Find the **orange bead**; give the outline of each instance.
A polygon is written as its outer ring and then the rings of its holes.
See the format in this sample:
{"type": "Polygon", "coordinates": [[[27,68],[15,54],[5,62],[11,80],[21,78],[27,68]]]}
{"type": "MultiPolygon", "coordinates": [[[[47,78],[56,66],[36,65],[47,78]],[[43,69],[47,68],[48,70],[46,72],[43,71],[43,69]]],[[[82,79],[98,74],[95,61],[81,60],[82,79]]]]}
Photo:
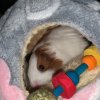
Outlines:
{"type": "Polygon", "coordinates": [[[92,70],[93,69],[97,66],[97,62],[95,58],[93,56],[89,55],[85,56],[84,56],[82,60],[82,63],[84,63],[88,65],[88,70],[92,70]]]}
{"type": "Polygon", "coordinates": [[[84,56],[88,56],[89,55],[93,56],[96,60],[97,62],[97,66],[100,66],[100,51],[97,47],[96,49],[96,46],[90,46],[89,48],[84,51],[84,56]]]}

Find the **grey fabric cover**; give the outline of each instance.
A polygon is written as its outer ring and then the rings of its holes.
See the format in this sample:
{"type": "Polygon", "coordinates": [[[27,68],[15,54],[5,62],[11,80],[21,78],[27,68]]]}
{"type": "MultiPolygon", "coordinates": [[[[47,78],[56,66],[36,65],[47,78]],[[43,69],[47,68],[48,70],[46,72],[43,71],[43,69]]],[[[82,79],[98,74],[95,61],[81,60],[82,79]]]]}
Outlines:
{"type": "Polygon", "coordinates": [[[56,22],[60,24],[72,25],[73,26],[80,30],[83,34],[99,48],[100,48],[100,12],[99,8],[100,7],[96,8],[99,4],[97,1],[93,0],[18,0],[18,2],[11,7],[0,20],[0,57],[7,61],[8,64],[11,71],[12,78],[11,79],[11,83],[16,85],[20,87],[20,78],[19,80],[20,74],[20,68],[19,61],[20,61],[19,57],[23,46],[23,42],[29,31],[33,28],[37,26],[45,23],[56,22]]]}

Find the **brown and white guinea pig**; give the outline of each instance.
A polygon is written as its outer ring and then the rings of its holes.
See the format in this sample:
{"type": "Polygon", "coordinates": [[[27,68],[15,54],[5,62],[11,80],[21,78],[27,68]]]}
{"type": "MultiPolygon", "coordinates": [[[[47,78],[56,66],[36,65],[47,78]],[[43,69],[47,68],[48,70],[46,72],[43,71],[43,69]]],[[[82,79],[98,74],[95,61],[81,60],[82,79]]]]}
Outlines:
{"type": "Polygon", "coordinates": [[[28,77],[31,85],[32,87],[36,87],[39,86],[44,85],[49,82],[52,78],[52,76],[56,71],[60,69],[66,64],[73,58],[81,54],[87,46],[89,46],[90,43],[76,30],[70,27],[64,26],[62,27],[58,27],[54,29],[40,42],[37,45],[34,49],[29,61],[28,77]]]}

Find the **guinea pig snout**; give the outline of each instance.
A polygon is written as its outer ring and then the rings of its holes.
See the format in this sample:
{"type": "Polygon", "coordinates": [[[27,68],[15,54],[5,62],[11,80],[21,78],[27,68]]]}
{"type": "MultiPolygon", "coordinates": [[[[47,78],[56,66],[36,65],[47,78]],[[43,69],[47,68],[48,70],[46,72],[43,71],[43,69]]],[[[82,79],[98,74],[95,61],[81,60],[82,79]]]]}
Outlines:
{"type": "Polygon", "coordinates": [[[40,87],[41,86],[38,86],[34,87],[34,90],[38,90],[40,87]]]}
{"type": "Polygon", "coordinates": [[[41,86],[39,84],[36,80],[36,82],[34,82],[32,86],[33,88],[37,88],[41,86]]]}

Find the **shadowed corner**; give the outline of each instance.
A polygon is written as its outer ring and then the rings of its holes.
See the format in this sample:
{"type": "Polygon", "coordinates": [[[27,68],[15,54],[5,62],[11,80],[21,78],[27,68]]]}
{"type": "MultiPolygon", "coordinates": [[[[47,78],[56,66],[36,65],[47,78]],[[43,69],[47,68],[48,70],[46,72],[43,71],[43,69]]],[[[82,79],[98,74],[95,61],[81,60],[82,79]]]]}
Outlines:
{"type": "Polygon", "coordinates": [[[4,12],[8,11],[6,10],[16,3],[17,0],[0,0],[0,17],[4,14],[6,13],[4,12]]]}

